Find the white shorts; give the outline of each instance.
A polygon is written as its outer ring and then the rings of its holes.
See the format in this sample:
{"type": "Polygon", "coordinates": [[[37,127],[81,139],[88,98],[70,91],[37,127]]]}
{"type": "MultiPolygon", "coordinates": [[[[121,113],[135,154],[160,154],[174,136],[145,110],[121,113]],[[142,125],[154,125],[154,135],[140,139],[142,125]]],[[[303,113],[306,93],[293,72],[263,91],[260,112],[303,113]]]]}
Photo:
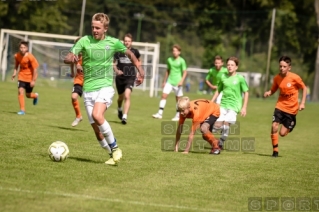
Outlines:
{"type": "Polygon", "coordinates": [[[219,104],[221,103],[221,99],[222,99],[223,92],[220,92],[216,100],[216,103],[219,104]]]}
{"type": "Polygon", "coordinates": [[[91,124],[95,122],[94,121],[92,117],[92,113],[94,106],[96,102],[105,103],[108,109],[111,106],[113,97],[115,92],[113,87],[105,87],[97,91],[87,92],[83,92],[84,103],[89,121],[91,124]]]}
{"type": "Polygon", "coordinates": [[[167,94],[171,94],[169,93],[173,90],[175,92],[175,96],[179,97],[183,96],[183,86],[174,86],[167,82],[164,87],[163,92],[163,93],[167,94]]]}
{"type": "Polygon", "coordinates": [[[235,124],[236,123],[237,113],[235,111],[228,109],[226,109],[221,107],[220,110],[220,115],[216,122],[220,122],[223,121],[231,124],[235,124]]]}

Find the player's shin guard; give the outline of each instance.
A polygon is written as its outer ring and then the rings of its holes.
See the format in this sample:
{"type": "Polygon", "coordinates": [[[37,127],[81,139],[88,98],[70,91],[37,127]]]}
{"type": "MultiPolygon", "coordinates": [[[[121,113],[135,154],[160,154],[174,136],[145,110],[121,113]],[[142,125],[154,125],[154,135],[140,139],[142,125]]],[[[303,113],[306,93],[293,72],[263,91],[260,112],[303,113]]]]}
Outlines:
{"type": "Polygon", "coordinates": [[[103,149],[107,150],[110,155],[112,152],[110,147],[106,141],[105,137],[102,141],[98,140],[99,143],[103,149]]]}
{"type": "Polygon", "coordinates": [[[166,103],[166,99],[164,99],[160,100],[160,101],[158,114],[162,115],[163,113],[163,111],[165,107],[166,103]]]}
{"type": "Polygon", "coordinates": [[[229,125],[223,125],[222,132],[222,134],[219,140],[219,147],[223,148],[224,144],[225,140],[226,141],[229,134],[229,129],[230,129],[229,125]]]}
{"type": "Polygon", "coordinates": [[[202,136],[204,140],[205,140],[209,143],[211,144],[211,145],[214,149],[218,149],[219,148],[218,145],[218,141],[217,141],[212,133],[208,132],[209,133],[204,133],[202,136]]]}
{"type": "Polygon", "coordinates": [[[105,138],[105,139],[111,148],[112,149],[117,147],[116,141],[113,134],[112,130],[108,122],[105,120],[103,124],[99,126],[98,126],[100,131],[103,135],[105,138]]]}
{"type": "Polygon", "coordinates": [[[25,111],[25,104],[24,95],[23,94],[19,94],[18,97],[19,102],[20,106],[20,110],[23,111],[25,111]]]}
{"type": "Polygon", "coordinates": [[[271,134],[272,145],[273,147],[273,151],[278,152],[278,135],[276,132],[275,134],[271,134]]]}

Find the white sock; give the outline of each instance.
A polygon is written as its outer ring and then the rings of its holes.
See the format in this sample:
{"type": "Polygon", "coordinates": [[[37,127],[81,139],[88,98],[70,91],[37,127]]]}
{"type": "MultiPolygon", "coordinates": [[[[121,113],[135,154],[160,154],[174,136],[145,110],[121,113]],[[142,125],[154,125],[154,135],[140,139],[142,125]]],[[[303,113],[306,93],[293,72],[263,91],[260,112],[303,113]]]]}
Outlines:
{"type": "Polygon", "coordinates": [[[99,126],[98,126],[101,133],[104,135],[105,139],[109,145],[112,150],[114,148],[117,147],[116,141],[113,134],[112,130],[108,122],[105,120],[103,124],[99,126]]]}
{"type": "Polygon", "coordinates": [[[165,107],[166,103],[166,99],[163,99],[160,101],[158,114],[162,115],[163,113],[163,111],[165,107]]]}
{"type": "Polygon", "coordinates": [[[122,119],[125,119],[123,118],[127,119],[127,114],[123,114],[122,119]]]}
{"type": "Polygon", "coordinates": [[[229,134],[229,126],[227,125],[223,125],[223,129],[222,134],[220,139],[223,141],[227,141],[226,140],[229,134]]]}
{"type": "Polygon", "coordinates": [[[112,153],[110,146],[108,145],[105,138],[101,141],[98,140],[99,144],[100,142],[101,147],[108,151],[108,153],[112,153]]]}
{"type": "Polygon", "coordinates": [[[119,106],[118,111],[122,111],[122,108],[120,107],[119,106]]]}

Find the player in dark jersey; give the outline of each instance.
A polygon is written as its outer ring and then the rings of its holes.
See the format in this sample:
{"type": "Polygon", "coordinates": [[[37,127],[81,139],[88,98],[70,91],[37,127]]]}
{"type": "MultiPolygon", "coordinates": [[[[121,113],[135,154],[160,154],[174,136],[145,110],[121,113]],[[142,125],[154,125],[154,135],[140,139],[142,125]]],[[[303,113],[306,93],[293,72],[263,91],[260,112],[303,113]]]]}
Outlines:
{"type": "MultiPolygon", "coordinates": [[[[117,101],[118,105],[118,116],[124,126],[127,122],[127,117],[130,105],[130,97],[136,78],[136,68],[132,62],[125,54],[117,52],[114,56],[113,67],[116,74],[116,78],[115,79],[117,91],[119,96],[117,101]],[[123,109],[122,111],[122,106],[123,100],[125,100],[123,109]]],[[[131,47],[133,39],[132,35],[128,33],[124,37],[124,44],[130,51],[134,53],[135,56],[141,64],[140,57],[140,52],[136,49],[131,47]]]]}

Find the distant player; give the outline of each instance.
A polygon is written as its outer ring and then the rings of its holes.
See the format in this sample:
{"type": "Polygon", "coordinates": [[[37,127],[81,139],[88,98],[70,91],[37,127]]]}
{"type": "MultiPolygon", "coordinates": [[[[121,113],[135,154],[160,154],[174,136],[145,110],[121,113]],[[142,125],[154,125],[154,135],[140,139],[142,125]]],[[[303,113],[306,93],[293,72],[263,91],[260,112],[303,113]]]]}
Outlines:
{"type": "MultiPolygon", "coordinates": [[[[161,100],[160,99],[159,109],[157,113],[153,115],[152,114],[153,118],[162,119],[164,109],[166,104],[166,100],[168,96],[172,90],[175,92],[176,99],[176,103],[177,103],[180,97],[183,96],[183,84],[185,79],[187,75],[187,70],[186,72],[187,66],[185,60],[180,56],[181,52],[181,48],[179,45],[175,45],[172,47],[172,51],[173,57],[169,57],[167,60],[167,71],[164,78],[163,83],[163,92],[161,100]]],[[[179,113],[177,110],[175,117],[171,120],[174,121],[178,121],[179,119],[179,113]]]]}
{"type": "Polygon", "coordinates": [[[212,99],[213,103],[217,98],[219,93],[223,92],[220,105],[220,116],[216,122],[214,128],[222,130],[222,134],[219,140],[219,147],[223,148],[225,142],[229,134],[230,124],[235,124],[237,119],[237,114],[240,112],[242,116],[246,116],[246,112],[248,101],[249,95],[248,91],[249,89],[244,77],[236,72],[238,68],[239,62],[238,58],[234,57],[227,58],[227,63],[228,75],[221,79],[220,83],[218,84],[218,88],[214,95],[212,99]],[[242,99],[242,94],[244,94],[244,99],[242,99]]]}
{"type": "Polygon", "coordinates": [[[19,52],[14,55],[15,61],[15,65],[14,72],[12,76],[13,81],[17,73],[17,69],[20,68],[18,76],[18,98],[20,106],[20,111],[16,114],[21,115],[25,115],[25,111],[24,90],[27,98],[32,98],[33,100],[33,105],[36,105],[38,102],[38,98],[39,94],[37,93],[32,93],[36,81],[38,76],[37,69],[39,65],[38,62],[34,56],[29,52],[28,51],[28,42],[26,41],[21,41],[19,44],[19,52]]]}
{"type": "Polygon", "coordinates": [[[291,59],[286,56],[282,56],[279,60],[279,68],[280,72],[274,77],[272,86],[270,90],[264,93],[264,97],[268,97],[275,93],[279,87],[280,93],[276,104],[273,116],[271,132],[271,137],[273,149],[272,157],[278,157],[278,130],[281,137],[285,136],[293,130],[296,125],[296,116],[298,112],[298,108],[301,112],[301,110],[305,109],[305,104],[307,93],[307,89],[304,83],[300,77],[296,74],[291,72],[291,59]],[[302,95],[302,99],[300,105],[298,103],[298,93],[300,89],[303,90],[302,95]]]}
{"type": "Polygon", "coordinates": [[[180,117],[176,134],[175,150],[177,153],[184,122],[186,118],[192,119],[192,126],[191,131],[188,138],[188,142],[186,147],[183,153],[188,153],[190,149],[193,138],[196,131],[199,127],[202,134],[203,139],[207,141],[212,147],[210,154],[216,155],[220,154],[220,149],[218,145],[218,140],[213,136],[212,131],[213,127],[220,114],[220,109],[219,105],[215,103],[205,99],[199,99],[191,101],[188,97],[183,97],[179,99],[177,106],[180,113],[180,117]]]}
{"type": "Polygon", "coordinates": [[[106,120],[104,114],[107,109],[111,106],[114,94],[113,81],[113,59],[115,52],[122,52],[126,54],[137,68],[140,74],[135,84],[140,85],[144,79],[144,71],[133,53],[125,47],[121,41],[117,39],[107,35],[110,19],[105,13],[97,13],[93,15],[91,23],[92,35],[88,35],[81,38],[72,48],[64,60],[65,64],[77,63],[80,51],[82,54],[82,64],[84,81],[83,86],[83,91],[84,103],[89,121],[102,148],[107,149],[111,157],[108,161],[104,162],[109,165],[115,165],[122,157],[122,152],[118,145],[110,125],[106,120]]]}
{"type": "MultiPolygon", "coordinates": [[[[227,68],[223,67],[223,60],[221,56],[217,55],[214,60],[214,67],[210,68],[208,73],[206,77],[206,84],[213,90],[211,91],[216,91],[219,83],[224,76],[228,74],[228,72],[227,68]]],[[[217,105],[218,104],[220,104],[222,96],[222,92],[221,91],[216,100],[217,105]]]]}
{"type": "MultiPolygon", "coordinates": [[[[71,75],[72,79],[74,77],[73,85],[72,96],[71,94],[72,103],[76,116],[75,120],[72,122],[71,126],[74,127],[78,125],[82,120],[82,117],[80,109],[80,105],[78,99],[79,95],[81,98],[83,91],[82,89],[83,85],[83,79],[82,60],[82,56],[83,55],[79,54],[78,59],[79,59],[77,63],[75,64],[71,64],[71,75]],[[76,70],[73,69],[75,68],[76,70]]],[[[75,41],[75,44],[79,39],[81,38],[77,38],[75,41]]]]}
{"type": "MultiPolygon", "coordinates": [[[[117,91],[119,96],[117,101],[118,105],[118,117],[121,121],[123,125],[127,123],[127,117],[130,106],[130,96],[133,89],[136,78],[136,72],[135,67],[131,60],[123,53],[118,52],[114,55],[113,68],[116,73],[115,79],[117,91]],[[124,105],[124,109],[122,112],[122,106],[123,100],[125,100],[124,105]]],[[[124,37],[124,45],[133,53],[141,64],[140,58],[140,54],[138,49],[132,48],[132,43],[133,39],[132,35],[128,33],[124,37]]]]}

